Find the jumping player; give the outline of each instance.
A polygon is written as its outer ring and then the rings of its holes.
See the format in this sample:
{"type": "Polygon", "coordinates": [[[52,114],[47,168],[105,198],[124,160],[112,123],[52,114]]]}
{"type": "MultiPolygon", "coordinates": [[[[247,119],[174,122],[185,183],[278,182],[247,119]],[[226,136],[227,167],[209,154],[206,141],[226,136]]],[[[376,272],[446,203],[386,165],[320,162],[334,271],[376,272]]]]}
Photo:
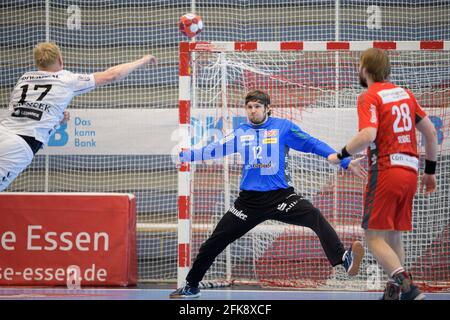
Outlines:
{"type": "Polygon", "coordinates": [[[363,52],[360,58],[359,76],[361,85],[369,89],[358,97],[359,133],[349,141],[338,155],[332,155],[329,160],[337,161],[368,148],[369,176],[364,198],[364,213],[362,226],[365,230],[365,237],[370,251],[389,276],[388,282],[382,300],[418,300],[426,298],[413,282],[410,274],[404,270],[405,252],[402,241],[402,232],[412,230],[412,208],[413,198],[417,188],[419,162],[418,157],[416,137],[416,128],[425,136],[425,171],[421,182],[427,194],[436,191],[435,169],[436,165],[437,135],[433,125],[410,91],[395,85],[387,81],[390,71],[390,63],[387,55],[383,50],[371,48],[363,52]]]}
{"type": "Polygon", "coordinates": [[[10,115],[0,121],[0,191],[6,189],[10,184],[30,163],[40,148],[47,143],[50,137],[68,114],[63,113],[74,96],[91,91],[97,87],[105,85],[124,78],[136,69],[144,66],[151,62],[155,63],[156,59],[151,55],[147,55],[135,61],[114,66],[104,71],[86,75],[73,73],[63,69],[63,60],[59,47],[55,44],[50,42],[38,43],[34,49],[34,58],[37,70],[28,72],[21,76],[12,92],[9,104],[10,115]]]}
{"type": "MultiPolygon", "coordinates": [[[[364,252],[361,242],[356,241],[346,251],[336,232],[318,209],[302,196],[296,193],[291,185],[286,159],[290,148],[308,153],[313,153],[325,158],[336,153],[330,146],[303,131],[291,121],[270,116],[270,97],[262,91],[255,90],[246,94],[245,105],[248,122],[241,125],[228,136],[201,149],[189,150],[180,153],[180,162],[188,162],[219,158],[234,153],[239,153],[244,162],[239,196],[218,223],[210,237],[202,245],[183,286],[170,294],[170,298],[197,297],[201,294],[198,285],[218,255],[230,244],[259,224],[269,219],[311,228],[318,236],[326,256],[333,267],[342,264],[349,276],[357,275],[364,252]]],[[[358,161],[348,158],[341,161],[341,166],[349,169],[358,176],[364,177],[365,172],[358,161]]]]}

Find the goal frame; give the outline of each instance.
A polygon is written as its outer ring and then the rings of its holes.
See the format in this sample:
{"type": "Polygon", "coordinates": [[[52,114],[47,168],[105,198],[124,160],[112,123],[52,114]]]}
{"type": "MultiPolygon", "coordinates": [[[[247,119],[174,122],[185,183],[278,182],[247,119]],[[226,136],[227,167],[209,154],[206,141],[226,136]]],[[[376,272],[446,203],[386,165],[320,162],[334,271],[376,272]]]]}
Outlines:
{"type": "MultiPolygon", "coordinates": [[[[310,51],[317,52],[330,51],[334,52],[363,51],[369,48],[378,48],[391,51],[414,51],[431,50],[450,51],[450,41],[322,41],[297,41],[279,42],[275,41],[265,42],[196,42],[179,42],[179,131],[186,133],[181,144],[181,148],[188,148],[190,139],[190,128],[193,74],[192,65],[192,59],[196,52],[205,52],[272,51],[310,51]]],[[[187,163],[182,163],[178,170],[178,244],[177,285],[181,286],[184,282],[191,265],[191,231],[192,227],[191,196],[191,165],[187,163]]]]}

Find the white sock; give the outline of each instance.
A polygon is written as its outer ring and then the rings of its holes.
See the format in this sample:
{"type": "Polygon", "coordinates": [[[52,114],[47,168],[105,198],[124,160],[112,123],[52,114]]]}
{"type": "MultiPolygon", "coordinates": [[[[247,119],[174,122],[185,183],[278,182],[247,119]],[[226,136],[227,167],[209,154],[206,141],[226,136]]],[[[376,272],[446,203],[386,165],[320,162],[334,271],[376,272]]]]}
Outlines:
{"type": "Polygon", "coordinates": [[[395,270],[391,273],[390,278],[394,278],[395,275],[406,271],[403,269],[405,268],[401,267],[395,270]]]}

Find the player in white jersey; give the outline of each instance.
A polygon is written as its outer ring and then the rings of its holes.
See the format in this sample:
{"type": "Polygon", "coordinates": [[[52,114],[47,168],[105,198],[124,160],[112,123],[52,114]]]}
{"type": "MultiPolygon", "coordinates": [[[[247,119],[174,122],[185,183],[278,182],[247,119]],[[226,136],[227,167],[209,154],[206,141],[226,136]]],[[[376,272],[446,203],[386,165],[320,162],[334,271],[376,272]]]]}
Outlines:
{"type": "Polygon", "coordinates": [[[0,120],[0,191],[6,189],[10,184],[31,162],[34,156],[41,147],[47,143],[50,137],[68,115],[65,111],[68,105],[74,96],[89,92],[97,87],[105,85],[124,78],[133,71],[150,63],[156,63],[156,58],[151,55],[146,55],[137,60],[112,67],[104,71],[91,74],[76,74],[69,71],[63,70],[63,61],[60,49],[56,44],[49,42],[44,42],[36,45],[33,52],[37,71],[27,72],[20,77],[10,97],[9,108],[11,112],[6,118],[0,120]]]}

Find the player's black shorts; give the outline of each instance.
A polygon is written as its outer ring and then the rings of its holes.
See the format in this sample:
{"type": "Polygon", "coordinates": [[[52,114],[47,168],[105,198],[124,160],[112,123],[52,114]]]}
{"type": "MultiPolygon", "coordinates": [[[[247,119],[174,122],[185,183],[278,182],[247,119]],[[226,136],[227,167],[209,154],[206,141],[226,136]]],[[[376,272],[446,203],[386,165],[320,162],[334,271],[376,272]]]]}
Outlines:
{"type": "Polygon", "coordinates": [[[286,213],[302,207],[308,207],[304,209],[312,209],[312,204],[294,191],[294,188],[290,187],[289,188],[263,192],[257,191],[248,191],[242,190],[239,195],[234,204],[235,209],[252,214],[256,214],[260,216],[265,216],[265,219],[271,219],[274,213],[284,212],[286,213]]]}
{"type": "Polygon", "coordinates": [[[295,193],[293,188],[262,192],[252,191],[241,191],[233,206],[228,210],[218,223],[210,236],[202,245],[191,269],[186,279],[189,283],[195,285],[199,283],[217,256],[231,243],[244,235],[259,224],[267,220],[274,220],[290,224],[311,228],[317,235],[329,261],[332,266],[342,263],[342,257],[345,251],[344,247],[335,231],[319,211],[305,198],[295,193]]]}

